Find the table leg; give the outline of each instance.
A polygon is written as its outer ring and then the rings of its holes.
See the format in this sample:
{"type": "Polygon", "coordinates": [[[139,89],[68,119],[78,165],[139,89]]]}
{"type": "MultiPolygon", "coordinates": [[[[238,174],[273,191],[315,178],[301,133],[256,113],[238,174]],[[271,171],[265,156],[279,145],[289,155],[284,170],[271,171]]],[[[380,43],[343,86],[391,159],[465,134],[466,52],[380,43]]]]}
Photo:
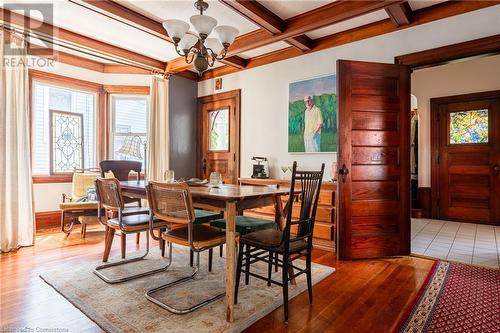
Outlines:
{"type": "MultiPolygon", "coordinates": [[[[275,203],[275,221],[278,225],[279,230],[284,230],[286,226],[286,218],[282,203],[281,196],[276,196],[274,197],[275,203]]],[[[293,267],[289,266],[288,269],[289,276],[292,277],[294,274],[293,267]]],[[[294,277],[293,279],[289,280],[291,285],[296,285],[296,281],[294,277]]]]}
{"type": "Polygon", "coordinates": [[[234,307],[235,277],[236,257],[235,234],[236,206],[236,202],[226,202],[226,222],[226,320],[229,322],[233,322],[234,318],[234,307]]]}

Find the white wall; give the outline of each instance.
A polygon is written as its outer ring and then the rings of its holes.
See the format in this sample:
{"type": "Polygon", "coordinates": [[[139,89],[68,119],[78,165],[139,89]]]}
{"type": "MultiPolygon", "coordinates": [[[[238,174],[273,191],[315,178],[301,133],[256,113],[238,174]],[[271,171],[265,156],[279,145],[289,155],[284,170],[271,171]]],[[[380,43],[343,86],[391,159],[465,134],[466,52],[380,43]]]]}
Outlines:
{"type": "MultiPolygon", "coordinates": [[[[495,6],[419,26],[310,54],[224,76],[223,81],[223,89],[218,92],[240,89],[242,94],[241,121],[241,176],[251,176],[251,156],[266,156],[271,158],[272,177],[279,177],[279,166],[288,165],[295,159],[302,167],[316,167],[322,162],[327,163],[327,170],[330,170],[329,166],[336,158],[336,154],[288,154],[287,147],[288,86],[290,82],[319,76],[336,72],[336,60],[345,59],[393,63],[395,56],[493,35],[500,33],[500,6],[495,6]]],[[[203,96],[216,93],[213,79],[200,82],[198,86],[198,95],[203,96]]],[[[328,171],[326,176],[330,176],[328,171]]]]}
{"type": "Polygon", "coordinates": [[[450,96],[462,94],[496,90],[500,90],[500,55],[487,57],[418,70],[412,74],[412,92],[417,98],[418,102],[419,124],[419,159],[418,163],[419,175],[419,187],[430,187],[431,183],[431,156],[430,143],[431,139],[430,130],[430,98],[450,96]]]}
{"type": "MultiPolygon", "coordinates": [[[[61,63],[54,62],[54,67],[40,67],[35,69],[47,72],[102,84],[117,85],[134,85],[149,86],[150,80],[150,75],[111,74],[101,73],[73,66],[61,63]]],[[[71,194],[71,183],[43,183],[43,184],[33,184],[34,196],[34,200],[35,212],[59,210],[59,204],[62,200],[62,193],[71,194]]]]}

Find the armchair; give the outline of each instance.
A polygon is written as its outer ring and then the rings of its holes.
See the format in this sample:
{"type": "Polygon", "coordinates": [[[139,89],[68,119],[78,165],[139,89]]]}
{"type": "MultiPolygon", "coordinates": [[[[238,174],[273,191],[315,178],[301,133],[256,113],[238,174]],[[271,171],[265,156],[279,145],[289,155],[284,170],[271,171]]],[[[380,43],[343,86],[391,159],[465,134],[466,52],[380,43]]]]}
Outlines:
{"type": "MultiPolygon", "coordinates": [[[[61,211],[61,229],[65,234],[70,234],[75,223],[80,216],[97,216],[97,211],[98,205],[96,200],[88,200],[87,195],[88,189],[93,187],[95,181],[100,174],[93,169],[86,170],[76,170],[73,174],[71,194],[62,193],[62,202],[59,206],[61,211]]],[[[85,225],[82,224],[82,236],[85,237],[85,231],[86,233],[85,225]]]]}

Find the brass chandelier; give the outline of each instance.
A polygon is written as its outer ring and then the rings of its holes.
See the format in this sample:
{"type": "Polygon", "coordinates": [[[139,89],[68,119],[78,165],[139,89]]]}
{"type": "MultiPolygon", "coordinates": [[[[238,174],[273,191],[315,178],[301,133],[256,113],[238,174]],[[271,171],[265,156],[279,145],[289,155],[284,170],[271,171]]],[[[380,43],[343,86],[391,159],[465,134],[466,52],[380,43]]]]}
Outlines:
{"type": "Polygon", "coordinates": [[[202,13],[208,9],[209,4],[202,0],[198,0],[193,4],[200,14],[191,16],[190,21],[197,33],[189,31],[190,25],[182,20],[170,19],[163,22],[163,26],[174,42],[176,52],[185,59],[186,63],[193,65],[199,76],[209,68],[213,66],[216,60],[221,60],[226,57],[228,48],[233,42],[239,32],[236,28],[224,25],[217,26],[217,20],[202,13]],[[217,34],[218,38],[207,38],[213,31],[217,34]]]}

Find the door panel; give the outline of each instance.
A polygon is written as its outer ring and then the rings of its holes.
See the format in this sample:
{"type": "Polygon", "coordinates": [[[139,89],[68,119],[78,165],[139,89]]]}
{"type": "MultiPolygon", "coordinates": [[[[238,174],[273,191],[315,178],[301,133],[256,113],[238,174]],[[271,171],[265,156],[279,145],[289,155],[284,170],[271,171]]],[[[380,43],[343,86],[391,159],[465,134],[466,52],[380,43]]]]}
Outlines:
{"type": "Polygon", "coordinates": [[[498,202],[499,176],[495,174],[494,166],[499,164],[500,139],[500,131],[499,98],[488,98],[478,99],[475,93],[467,101],[467,96],[450,97],[445,101],[438,99],[438,106],[434,105],[434,110],[438,110],[437,118],[438,122],[438,157],[437,161],[439,173],[437,178],[438,192],[437,209],[439,218],[458,221],[490,223],[495,224],[499,223],[500,210],[498,202]]]}
{"type": "Polygon", "coordinates": [[[211,172],[219,172],[222,176],[224,182],[229,183],[236,184],[239,176],[239,141],[240,135],[239,131],[240,107],[240,90],[234,90],[229,92],[207,96],[199,98],[199,143],[198,166],[198,178],[208,179],[211,172]]]}
{"type": "Polygon", "coordinates": [[[341,259],[366,258],[409,254],[409,230],[410,225],[409,186],[410,179],[409,160],[409,109],[410,91],[409,70],[406,66],[339,60],[337,64],[339,148],[338,157],[338,167],[347,172],[345,176],[339,175],[339,208],[337,256],[341,259]]]}

